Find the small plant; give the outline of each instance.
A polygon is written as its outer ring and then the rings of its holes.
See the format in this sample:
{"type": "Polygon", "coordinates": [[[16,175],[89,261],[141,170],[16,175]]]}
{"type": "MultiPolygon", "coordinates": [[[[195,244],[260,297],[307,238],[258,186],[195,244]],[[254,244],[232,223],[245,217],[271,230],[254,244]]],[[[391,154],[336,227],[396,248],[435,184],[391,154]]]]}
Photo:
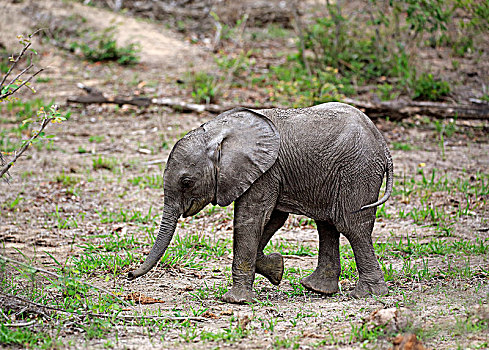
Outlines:
{"type": "Polygon", "coordinates": [[[450,93],[450,86],[448,82],[440,80],[434,78],[432,74],[423,73],[420,77],[415,80],[414,85],[414,91],[413,98],[423,100],[437,101],[446,96],[450,93]]]}
{"type": "Polygon", "coordinates": [[[163,177],[162,175],[155,174],[157,175],[147,175],[143,177],[142,176],[138,176],[134,178],[130,179],[127,181],[133,185],[142,187],[143,188],[147,187],[152,188],[163,188],[164,184],[163,177]]]}
{"type": "Polygon", "coordinates": [[[111,158],[110,159],[100,156],[98,157],[93,159],[92,161],[93,165],[93,169],[96,170],[103,169],[112,170],[116,167],[117,163],[115,159],[111,158]]]}
{"type": "Polygon", "coordinates": [[[80,43],[75,42],[71,44],[71,48],[74,49],[79,48],[87,60],[95,62],[106,61],[115,61],[122,65],[129,65],[139,63],[139,58],[138,54],[139,50],[139,44],[130,43],[125,46],[118,46],[114,35],[115,27],[112,26],[104,30],[100,33],[92,35],[91,40],[87,43],[84,42],[80,43]]]}
{"type": "Polygon", "coordinates": [[[413,149],[413,148],[410,144],[406,143],[398,142],[394,142],[392,143],[392,147],[394,150],[398,150],[409,151],[413,149]]]}
{"type": "Polygon", "coordinates": [[[220,94],[218,83],[218,78],[207,73],[203,72],[189,74],[189,81],[188,86],[192,89],[191,94],[193,98],[196,103],[214,103],[220,94]]]}
{"type": "Polygon", "coordinates": [[[100,143],[104,141],[104,136],[102,135],[93,135],[89,137],[89,142],[100,143]]]}
{"type": "Polygon", "coordinates": [[[290,104],[294,107],[303,107],[326,102],[341,101],[345,94],[352,94],[354,91],[347,79],[342,78],[338,73],[338,70],[331,67],[327,67],[316,75],[310,76],[306,69],[297,62],[293,58],[289,58],[288,63],[284,65],[271,67],[271,71],[268,75],[262,82],[268,85],[268,81],[276,81],[269,92],[271,99],[281,102],[290,104]]]}
{"type": "Polygon", "coordinates": [[[377,86],[378,90],[377,94],[382,101],[385,101],[392,100],[399,96],[399,92],[394,92],[394,87],[390,84],[385,83],[377,86]]]}

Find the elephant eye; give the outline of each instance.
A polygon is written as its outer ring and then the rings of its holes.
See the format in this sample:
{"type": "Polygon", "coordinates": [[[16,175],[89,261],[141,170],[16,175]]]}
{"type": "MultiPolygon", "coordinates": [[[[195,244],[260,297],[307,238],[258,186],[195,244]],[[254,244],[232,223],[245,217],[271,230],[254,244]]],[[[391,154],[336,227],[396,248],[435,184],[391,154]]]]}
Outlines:
{"type": "Polygon", "coordinates": [[[182,178],[181,181],[183,187],[185,188],[189,188],[193,185],[194,181],[190,178],[182,178]]]}

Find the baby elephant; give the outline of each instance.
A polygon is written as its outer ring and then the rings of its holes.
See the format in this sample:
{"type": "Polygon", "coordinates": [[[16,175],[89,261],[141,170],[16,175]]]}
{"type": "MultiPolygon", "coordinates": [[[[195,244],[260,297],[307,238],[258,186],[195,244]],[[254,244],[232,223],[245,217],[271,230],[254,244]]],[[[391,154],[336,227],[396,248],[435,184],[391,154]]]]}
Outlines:
{"type": "Polygon", "coordinates": [[[134,279],[148,272],[160,259],[171,241],[179,216],[193,216],[210,203],[228,207],[235,200],[234,221],[234,254],[232,268],[233,287],[222,297],[224,301],[234,303],[252,302],[254,295],[252,288],[256,272],[266,277],[273,285],[281,283],[284,266],[282,255],[276,253],[265,255],[263,250],[273,235],[284,223],[290,213],[304,215],[315,220],[319,235],[319,256],[316,270],[302,280],[302,285],[309,290],[325,294],[337,293],[340,273],[339,237],[341,233],[350,241],[360,278],[351,296],[362,297],[370,294],[383,295],[388,292],[382,271],[375,256],[371,236],[375,219],[376,207],[387,201],[392,191],[393,175],[392,159],[384,138],[369,118],[356,108],[340,103],[327,103],[308,108],[256,110],[237,108],[222,114],[189,133],[176,143],[169,157],[164,175],[164,210],[159,232],[155,243],[145,262],[136,270],[129,273],[129,279],[134,279]],[[385,172],[387,178],[385,196],[377,200],[385,172]]]}

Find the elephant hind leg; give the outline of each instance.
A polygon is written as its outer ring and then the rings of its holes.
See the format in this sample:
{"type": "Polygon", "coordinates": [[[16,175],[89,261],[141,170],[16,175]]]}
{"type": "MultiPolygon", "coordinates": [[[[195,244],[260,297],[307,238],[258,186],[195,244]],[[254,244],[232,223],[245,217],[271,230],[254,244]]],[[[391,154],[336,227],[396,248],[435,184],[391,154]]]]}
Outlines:
{"type": "Polygon", "coordinates": [[[283,276],[284,268],[284,260],[280,253],[274,253],[267,255],[263,254],[263,250],[277,230],[281,228],[285,222],[288,216],[288,213],[282,212],[275,209],[272,213],[270,218],[264,229],[262,236],[260,240],[257,253],[256,268],[256,272],[264,276],[274,285],[279,285],[283,276]]]}
{"type": "MultiPolygon", "coordinates": [[[[372,294],[375,295],[388,295],[388,289],[384,279],[384,275],[376,258],[371,236],[374,224],[375,216],[372,215],[372,219],[367,220],[362,224],[358,224],[350,231],[344,233],[351,245],[354,253],[359,279],[355,288],[351,295],[353,298],[362,298],[372,294]]],[[[361,217],[356,222],[362,222],[361,217]]],[[[360,213],[351,215],[362,215],[360,213]]],[[[375,208],[370,210],[374,212],[375,208]]]]}
{"type": "Polygon", "coordinates": [[[341,270],[339,247],[339,239],[340,235],[335,226],[323,221],[316,221],[319,235],[319,245],[318,264],[316,270],[310,275],[302,279],[301,283],[306,289],[323,294],[333,294],[339,291],[338,283],[341,270]]]}

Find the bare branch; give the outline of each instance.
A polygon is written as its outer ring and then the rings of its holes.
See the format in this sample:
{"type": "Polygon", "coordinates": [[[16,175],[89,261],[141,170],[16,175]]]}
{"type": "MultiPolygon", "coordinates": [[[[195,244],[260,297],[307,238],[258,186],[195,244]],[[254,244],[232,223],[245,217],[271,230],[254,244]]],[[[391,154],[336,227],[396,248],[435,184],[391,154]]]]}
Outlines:
{"type": "MultiPolygon", "coordinates": [[[[29,82],[37,75],[45,69],[46,68],[41,68],[35,73],[30,76],[27,80],[23,81],[21,85],[20,85],[15,89],[2,95],[0,95],[0,100],[1,100],[13,94],[29,82]]],[[[20,75],[17,76],[20,77],[20,75]]]]}
{"type": "Polygon", "coordinates": [[[23,57],[23,56],[25,52],[31,45],[30,41],[29,43],[25,44],[25,45],[21,50],[19,54],[15,60],[13,61],[11,66],[4,77],[0,83],[0,88],[3,86],[8,76],[9,76],[11,72],[17,64],[21,57],[23,57]]]}
{"type": "Polygon", "coordinates": [[[3,166],[0,170],[0,178],[2,178],[4,174],[8,172],[8,171],[22,154],[26,151],[34,140],[38,138],[41,133],[44,129],[54,118],[50,117],[45,117],[42,121],[39,130],[27,141],[24,144],[20,149],[21,150],[16,151],[14,157],[3,166]]]}
{"type": "MultiPolygon", "coordinates": [[[[13,61],[9,69],[2,79],[0,83],[0,93],[4,86],[5,82],[17,64],[24,55],[27,50],[32,44],[29,40],[28,42],[25,42],[17,57],[13,61]]],[[[35,76],[45,69],[41,69],[35,73],[18,87],[14,90],[6,94],[0,95],[0,100],[1,100],[13,94],[14,93],[26,84],[35,76]]],[[[34,66],[31,64],[21,72],[13,79],[11,81],[8,85],[12,84],[24,74],[34,66]]],[[[28,35],[29,39],[30,39],[40,31],[44,29],[41,28],[28,35]]]]}

